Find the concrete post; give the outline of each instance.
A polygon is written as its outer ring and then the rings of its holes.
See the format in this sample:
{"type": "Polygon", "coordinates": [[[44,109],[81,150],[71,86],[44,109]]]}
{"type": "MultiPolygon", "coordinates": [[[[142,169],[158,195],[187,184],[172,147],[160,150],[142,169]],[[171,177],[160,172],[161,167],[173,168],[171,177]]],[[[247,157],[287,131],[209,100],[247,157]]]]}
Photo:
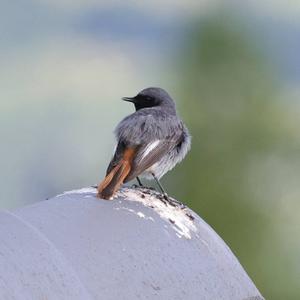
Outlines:
{"type": "Polygon", "coordinates": [[[162,299],[217,300],[221,299],[232,300],[259,300],[263,298],[234,255],[218,235],[197,215],[189,209],[176,204],[165,203],[160,197],[158,193],[151,190],[138,188],[123,188],[113,201],[104,201],[95,197],[96,191],[93,187],[65,193],[49,200],[40,202],[11,212],[5,211],[0,213],[0,300],[79,300],[162,299]]]}

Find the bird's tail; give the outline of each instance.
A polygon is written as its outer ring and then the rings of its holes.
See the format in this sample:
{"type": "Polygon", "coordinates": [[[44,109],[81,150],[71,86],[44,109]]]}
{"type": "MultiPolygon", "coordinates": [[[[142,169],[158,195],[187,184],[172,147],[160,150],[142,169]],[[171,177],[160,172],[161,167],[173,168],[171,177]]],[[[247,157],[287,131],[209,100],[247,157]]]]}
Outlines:
{"type": "Polygon", "coordinates": [[[127,148],[124,152],[122,158],[118,164],[107,174],[103,181],[99,184],[98,189],[98,197],[102,198],[103,199],[109,200],[120,187],[129,173],[131,169],[131,165],[133,158],[135,152],[133,148],[127,148]]]}

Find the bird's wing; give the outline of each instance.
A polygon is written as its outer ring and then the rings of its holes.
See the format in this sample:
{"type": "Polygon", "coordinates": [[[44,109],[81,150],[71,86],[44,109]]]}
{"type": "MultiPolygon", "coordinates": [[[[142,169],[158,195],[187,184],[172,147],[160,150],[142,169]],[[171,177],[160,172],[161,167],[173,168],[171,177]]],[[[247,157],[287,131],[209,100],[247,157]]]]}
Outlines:
{"type": "Polygon", "coordinates": [[[167,138],[169,139],[151,141],[150,143],[144,145],[140,145],[136,152],[132,165],[132,167],[124,182],[130,181],[131,180],[138,176],[157,162],[165,155],[170,151],[175,148],[178,143],[178,139],[167,138]]]}
{"type": "Polygon", "coordinates": [[[129,148],[135,149],[134,156],[131,163],[130,171],[124,181],[125,182],[129,181],[137,177],[179,144],[182,138],[183,124],[175,118],[160,114],[158,118],[154,113],[148,114],[141,114],[135,113],[122,120],[116,129],[116,134],[118,142],[114,155],[107,169],[107,175],[116,167],[123,158],[125,151],[129,148]]]}
{"type": "Polygon", "coordinates": [[[107,175],[111,172],[114,167],[118,165],[123,156],[123,154],[126,148],[126,145],[124,141],[120,139],[115,149],[114,155],[113,156],[109,164],[107,169],[106,174],[107,175]]]}

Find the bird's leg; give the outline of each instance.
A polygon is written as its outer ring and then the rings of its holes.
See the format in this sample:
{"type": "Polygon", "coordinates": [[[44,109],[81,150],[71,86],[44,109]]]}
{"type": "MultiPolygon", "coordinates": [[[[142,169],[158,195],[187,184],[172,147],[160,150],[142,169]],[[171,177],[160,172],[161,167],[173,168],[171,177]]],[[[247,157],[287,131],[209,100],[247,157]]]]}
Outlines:
{"type": "Polygon", "coordinates": [[[138,183],[140,187],[144,187],[141,181],[138,176],[136,178],[138,183]]]}
{"type": "Polygon", "coordinates": [[[139,177],[137,175],[136,179],[138,183],[138,185],[134,184],[131,186],[134,188],[138,188],[138,187],[142,188],[146,188],[145,187],[142,183],[139,177]]]}
{"type": "Polygon", "coordinates": [[[163,187],[158,179],[155,175],[154,173],[151,173],[156,182],[160,189],[163,194],[163,198],[171,205],[173,206],[177,206],[177,205],[181,206],[182,209],[186,207],[184,204],[179,201],[174,199],[170,199],[168,195],[165,191],[163,187]]]}
{"type": "Polygon", "coordinates": [[[160,189],[163,195],[165,200],[169,200],[169,198],[167,194],[161,184],[158,179],[155,175],[154,173],[151,173],[156,182],[160,189]]]}

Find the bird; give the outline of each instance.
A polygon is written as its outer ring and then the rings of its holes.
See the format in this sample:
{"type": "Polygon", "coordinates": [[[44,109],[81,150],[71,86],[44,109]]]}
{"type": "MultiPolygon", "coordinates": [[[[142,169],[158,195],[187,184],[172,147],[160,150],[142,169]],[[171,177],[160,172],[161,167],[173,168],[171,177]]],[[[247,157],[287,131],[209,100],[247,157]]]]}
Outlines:
{"type": "Polygon", "coordinates": [[[115,194],[123,184],[136,178],[140,186],[143,186],[139,177],[149,179],[154,179],[167,200],[168,196],[159,181],[162,176],[181,162],[191,148],[191,136],[186,126],[177,114],[175,103],[171,97],[164,89],[156,87],[150,87],[142,90],[135,97],[123,97],[122,100],[133,103],[136,111],[124,118],[117,126],[115,130],[115,134],[117,142],[113,156],[108,166],[105,177],[102,182],[98,185],[98,191],[97,196],[103,199],[112,200],[115,194]]]}

